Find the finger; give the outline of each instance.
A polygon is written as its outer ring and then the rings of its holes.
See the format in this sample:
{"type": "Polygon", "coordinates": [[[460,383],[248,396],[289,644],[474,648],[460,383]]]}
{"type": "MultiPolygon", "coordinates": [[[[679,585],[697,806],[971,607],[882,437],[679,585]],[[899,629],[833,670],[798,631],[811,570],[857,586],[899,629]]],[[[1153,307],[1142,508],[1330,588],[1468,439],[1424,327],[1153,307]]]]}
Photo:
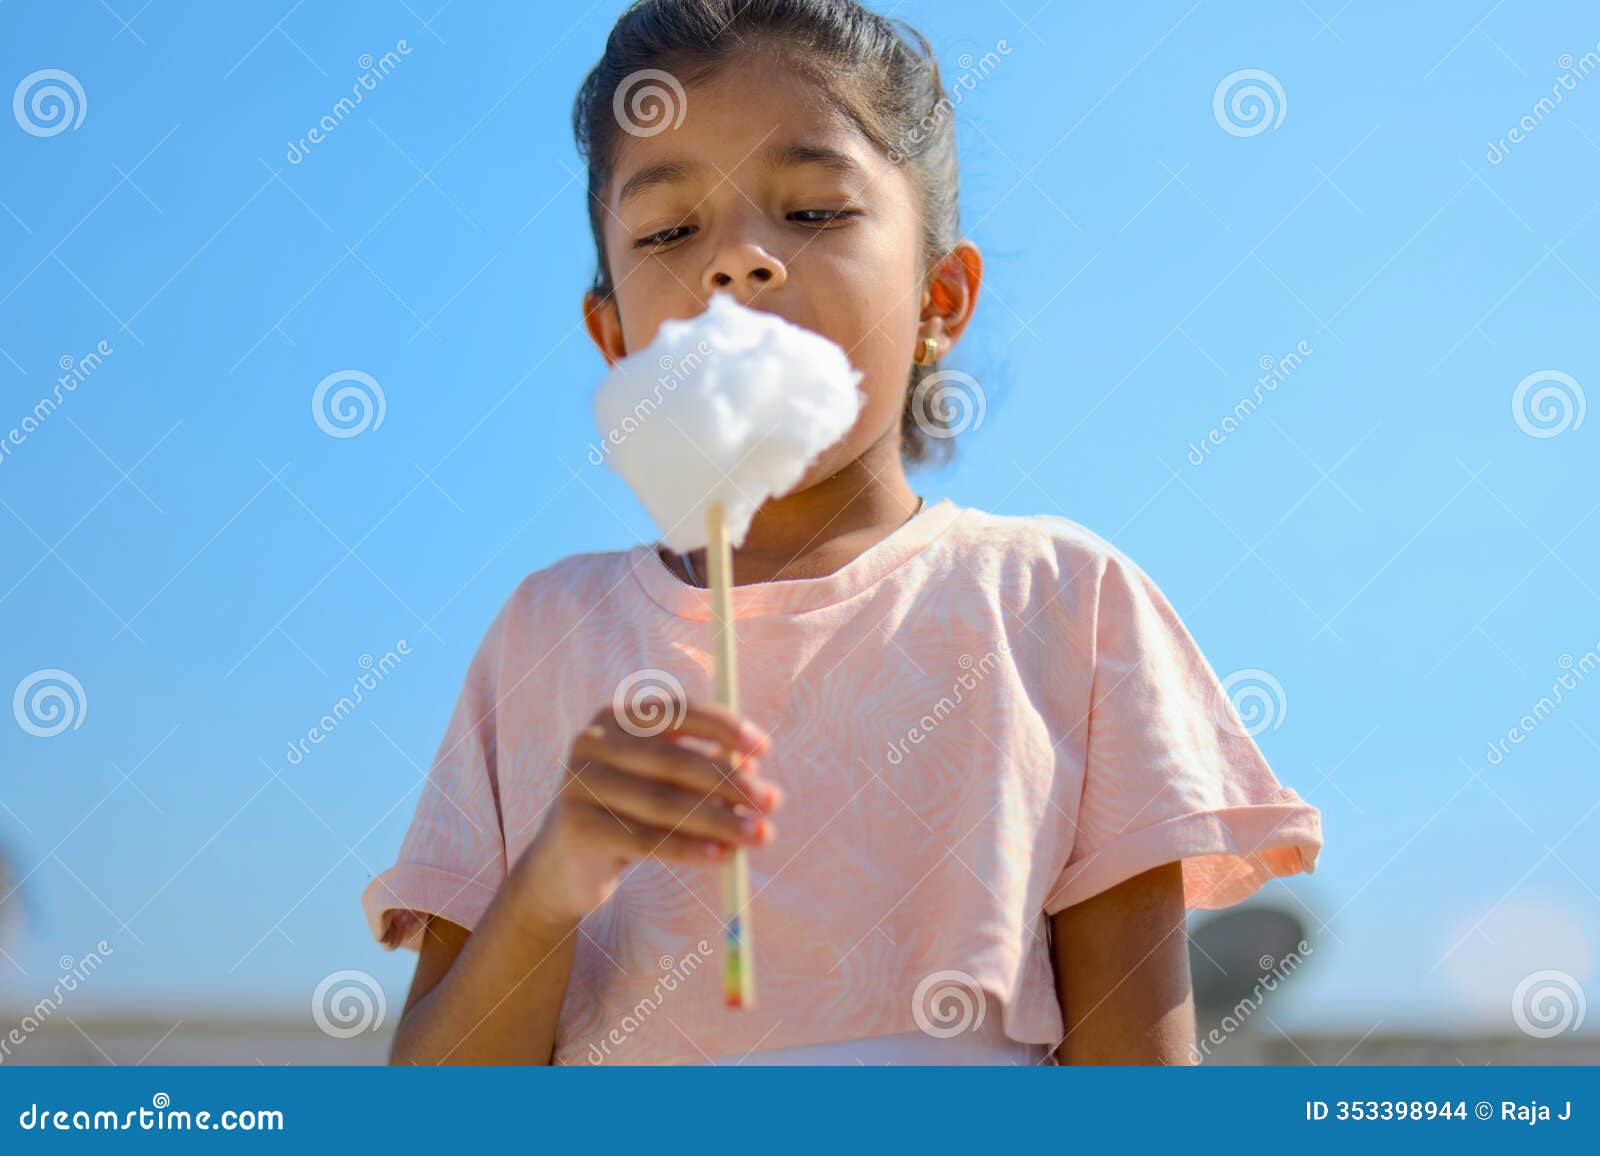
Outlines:
{"type": "Polygon", "coordinates": [[[644,777],[603,763],[591,763],[581,775],[576,776],[575,787],[587,793],[587,799],[614,812],[621,818],[734,844],[758,845],[767,839],[761,816],[738,814],[728,803],[697,792],[686,791],[666,781],[644,777]]]}
{"type": "Polygon", "coordinates": [[[707,740],[730,752],[747,755],[758,755],[770,746],[770,737],[765,730],[741,714],[720,703],[702,700],[684,701],[679,699],[663,717],[654,717],[642,720],[629,715],[627,703],[621,704],[622,710],[612,710],[612,721],[618,729],[631,734],[669,734],[675,736],[692,736],[707,740]]]}
{"type": "Polygon", "coordinates": [[[575,754],[588,761],[627,769],[639,775],[659,780],[700,795],[712,795],[730,803],[741,804],[763,811],[774,809],[782,797],[776,785],[754,774],[757,763],[747,761],[742,773],[733,773],[705,754],[691,750],[661,735],[641,736],[618,730],[595,728],[584,734],[574,748],[575,754]]]}
{"type": "Polygon", "coordinates": [[[720,841],[703,839],[685,832],[661,828],[637,821],[623,822],[615,816],[581,804],[576,810],[589,813],[583,822],[597,843],[606,850],[628,860],[635,860],[650,856],[669,861],[703,863],[724,861],[732,855],[732,849],[720,841]]]}

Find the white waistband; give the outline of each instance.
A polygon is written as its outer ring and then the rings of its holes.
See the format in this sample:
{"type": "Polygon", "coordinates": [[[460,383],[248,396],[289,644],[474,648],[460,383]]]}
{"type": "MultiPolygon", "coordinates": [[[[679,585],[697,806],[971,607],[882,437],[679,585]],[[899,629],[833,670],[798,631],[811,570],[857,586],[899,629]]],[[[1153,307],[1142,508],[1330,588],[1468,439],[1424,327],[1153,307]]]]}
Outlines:
{"type": "Polygon", "coordinates": [[[982,1023],[949,1037],[939,1037],[920,1031],[809,1045],[799,1045],[752,1052],[747,1056],[725,1056],[708,1061],[715,1066],[750,1065],[903,1065],[907,1066],[978,1065],[1036,1065],[1042,1063],[1050,1051],[1048,1045],[1019,1042],[1005,1036],[998,1008],[991,1008],[982,1023]]]}

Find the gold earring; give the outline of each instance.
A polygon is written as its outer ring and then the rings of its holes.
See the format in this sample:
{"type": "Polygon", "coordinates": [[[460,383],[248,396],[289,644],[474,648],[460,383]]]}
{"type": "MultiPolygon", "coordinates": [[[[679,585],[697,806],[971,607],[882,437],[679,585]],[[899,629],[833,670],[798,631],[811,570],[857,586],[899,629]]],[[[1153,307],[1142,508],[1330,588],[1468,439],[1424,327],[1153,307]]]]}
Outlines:
{"type": "Polygon", "coordinates": [[[914,361],[919,364],[925,364],[933,362],[936,358],[938,349],[938,343],[936,339],[930,336],[923,338],[914,355],[914,361]]]}

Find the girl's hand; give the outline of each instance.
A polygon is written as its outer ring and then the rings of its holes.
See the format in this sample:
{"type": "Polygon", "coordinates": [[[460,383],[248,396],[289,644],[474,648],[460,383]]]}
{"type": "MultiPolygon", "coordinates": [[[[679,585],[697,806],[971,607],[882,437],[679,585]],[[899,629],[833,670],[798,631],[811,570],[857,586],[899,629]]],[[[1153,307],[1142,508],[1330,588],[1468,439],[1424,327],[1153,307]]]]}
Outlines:
{"type": "Polygon", "coordinates": [[[771,842],[776,828],[766,816],[780,805],[782,796],[775,784],[759,776],[759,755],[770,741],[761,729],[720,704],[691,702],[664,729],[617,718],[612,704],[601,708],[572,742],[565,779],[538,832],[513,869],[530,915],[550,926],[573,924],[599,905],[615,890],[625,866],[649,854],[668,861],[706,864],[724,861],[736,845],[757,846],[771,842]],[[688,737],[723,753],[720,759],[680,740],[688,737]]]}

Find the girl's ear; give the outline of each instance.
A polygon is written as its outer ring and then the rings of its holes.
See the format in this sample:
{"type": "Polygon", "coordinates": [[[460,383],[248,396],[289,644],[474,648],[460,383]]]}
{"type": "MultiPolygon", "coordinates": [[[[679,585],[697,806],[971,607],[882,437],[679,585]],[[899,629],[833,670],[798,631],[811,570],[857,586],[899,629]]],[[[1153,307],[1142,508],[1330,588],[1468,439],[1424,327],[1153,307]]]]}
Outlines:
{"type": "Polygon", "coordinates": [[[918,338],[933,337],[941,344],[940,357],[957,342],[974,315],[983,273],[983,264],[980,250],[971,240],[961,240],[930,274],[924,293],[918,338]]]}
{"type": "Polygon", "coordinates": [[[601,299],[591,290],[585,292],[583,299],[584,325],[608,367],[628,355],[617,308],[614,298],[601,299]]]}

